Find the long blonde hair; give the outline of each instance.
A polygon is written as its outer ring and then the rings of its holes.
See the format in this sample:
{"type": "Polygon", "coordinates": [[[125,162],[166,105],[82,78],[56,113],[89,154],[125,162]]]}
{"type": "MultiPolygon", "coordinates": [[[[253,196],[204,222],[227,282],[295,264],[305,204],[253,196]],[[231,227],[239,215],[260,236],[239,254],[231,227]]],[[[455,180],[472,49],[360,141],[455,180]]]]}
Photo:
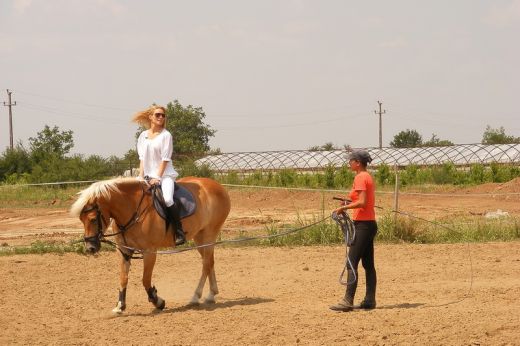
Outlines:
{"type": "Polygon", "coordinates": [[[147,109],[136,113],[132,119],[132,121],[147,129],[151,128],[151,123],[150,116],[154,115],[155,110],[160,109],[164,111],[166,114],[166,108],[162,106],[153,105],[147,109]]]}

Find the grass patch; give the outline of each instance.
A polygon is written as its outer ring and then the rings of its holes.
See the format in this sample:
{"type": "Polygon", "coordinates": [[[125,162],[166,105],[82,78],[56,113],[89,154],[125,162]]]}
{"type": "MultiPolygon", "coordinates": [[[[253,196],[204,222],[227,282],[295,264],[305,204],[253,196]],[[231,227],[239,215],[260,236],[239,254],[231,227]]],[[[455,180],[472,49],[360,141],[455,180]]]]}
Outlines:
{"type": "Polygon", "coordinates": [[[520,239],[520,220],[514,217],[510,217],[497,219],[490,219],[480,218],[476,220],[468,218],[459,218],[447,220],[434,220],[433,224],[425,221],[399,215],[396,219],[392,213],[387,213],[382,216],[378,222],[379,230],[377,240],[385,242],[435,243],[481,242],[492,241],[510,241],[520,239]]]}
{"type": "MultiPolygon", "coordinates": [[[[46,254],[51,253],[55,254],[74,253],[86,255],[85,247],[82,240],[78,241],[77,240],[68,242],[58,241],[39,241],[39,240],[32,243],[28,246],[10,246],[4,243],[0,249],[0,256],[5,256],[25,254],[46,254]]],[[[115,249],[109,245],[102,243],[101,250],[99,251],[114,251],[115,249]]]]}
{"type": "MultiPolygon", "coordinates": [[[[460,218],[447,221],[433,221],[433,224],[428,222],[401,215],[394,219],[394,213],[386,213],[378,221],[378,233],[376,237],[376,242],[383,243],[421,243],[426,244],[472,242],[503,241],[511,241],[520,239],[520,220],[512,217],[501,219],[466,219],[460,218]]],[[[329,218],[320,223],[288,235],[276,236],[290,230],[294,230],[314,223],[324,218],[324,213],[308,219],[298,218],[297,223],[292,225],[281,225],[273,223],[265,226],[265,232],[270,238],[227,244],[233,246],[299,246],[322,245],[336,245],[344,243],[343,234],[335,222],[329,218]]],[[[248,234],[242,233],[239,238],[246,238],[248,234]]]]}
{"type": "MultiPolygon", "coordinates": [[[[392,213],[387,213],[378,220],[378,234],[375,240],[380,243],[422,243],[426,244],[470,242],[511,241],[520,239],[520,222],[519,218],[487,219],[471,220],[459,219],[433,224],[424,221],[402,216],[395,218],[392,213]]],[[[327,215],[321,214],[308,219],[298,217],[296,225],[278,225],[273,223],[265,227],[266,235],[273,237],[239,242],[221,244],[225,247],[256,246],[300,246],[323,245],[338,245],[344,243],[343,235],[340,229],[332,219],[328,218],[316,225],[308,226],[321,220],[327,215]],[[304,230],[285,235],[275,236],[284,232],[307,226],[304,230]]],[[[82,240],[65,242],[61,241],[37,241],[28,246],[10,246],[4,242],[0,247],[0,256],[6,256],[24,254],[44,254],[51,253],[55,254],[74,253],[86,255],[85,247],[82,240]]],[[[102,243],[101,251],[115,251],[115,247],[102,243]]],[[[249,237],[245,231],[237,239],[249,237]]],[[[189,242],[186,247],[194,246],[194,242],[189,242]]]]}
{"type": "MultiPolygon", "coordinates": [[[[297,232],[282,236],[263,239],[259,242],[259,245],[278,246],[298,245],[302,246],[313,245],[323,245],[338,244],[343,242],[343,235],[340,229],[332,219],[329,218],[324,221],[297,232]]],[[[298,229],[317,222],[324,218],[324,214],[319,216],[315,216],[310,220],[305,220],[298,216],[297,224],[293,225],[287,225],[281,229],[273,224],[266,227],[267,234],[272,237],[285,231],[298,229]]]]}
{"type": "Polygon", "coordinates": [[[86,187],[86,185],[77,184],[79,185],[55,186],[30,186],[4,185],[0,186],[0,208],[31,208],[35,207],[56,208],[66,208],[70,206],[75,199],[77,192],[86,187]]]}

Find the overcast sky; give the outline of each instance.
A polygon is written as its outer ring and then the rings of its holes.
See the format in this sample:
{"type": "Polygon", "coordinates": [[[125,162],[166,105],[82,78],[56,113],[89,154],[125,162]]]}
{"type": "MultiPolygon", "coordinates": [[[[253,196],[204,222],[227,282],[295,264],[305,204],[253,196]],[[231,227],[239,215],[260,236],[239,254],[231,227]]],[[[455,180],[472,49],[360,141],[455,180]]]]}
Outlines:
{"type": "MultiPolygon", "coordinates": [[[[388,1],[305,0],[209,1],[25,0],[0,0],[0,100],[7,101],[6,88],[12,90],[17,106],[13,107],[14,137],[24,143],[47,125],[74,132],[75,154],[121,155],[134,146],[136,126],[130,122],[132,114],[154,103],[165,104],[176,99],[182,104],[202,107],[206,114],[205,122],[218,131],[209,145],[227,152],[305,149],[328,142],[356,147],[378,147],[378,117],[374,114],[379,99],[383,102],[383,145],[387,145],[400,130],[415,129],[427,140],[433,134],[460,144],[480,142],[486,126],[504,126],[509,135],[520,136],[520,43],[520,0],[388,1]]],[[[0,108],[0,151],[9,146],[8,108],[0,108]]]]}

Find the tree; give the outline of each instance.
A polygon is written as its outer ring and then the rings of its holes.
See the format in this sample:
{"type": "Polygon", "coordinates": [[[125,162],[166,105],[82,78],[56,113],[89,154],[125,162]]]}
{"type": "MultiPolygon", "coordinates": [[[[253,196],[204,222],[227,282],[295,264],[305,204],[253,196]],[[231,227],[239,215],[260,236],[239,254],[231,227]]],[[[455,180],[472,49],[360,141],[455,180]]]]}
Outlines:
{"type": "Polygon", "coordinates": [[[517,137],[506,135],[504,127],[501,127],[497,129],[493,129],[490,125],[487,125],[485,132],[483,133],[482,144],[505,144],[520,143],[520,137],[517,137]]]}
{"type": "Polygon", "coordinates": [[[394,136],[394,140],[390,144],[391,147],[399,148],[412,147],[418,147],[422,145],[422,136],[415,130],[408,129],[400,132],[394,136]]]}
{"type": "Polygon", "coordinates": [[[432,136],[430,140],[423,143],[423,146],[429,147],[438,146],[450,146],[454,145],[454,143],[448,140],[441,140],[434,134],[432,134],[432,136]]]}
{"type": "Polygon", "coordinates": [[[36,137],[29,137],[31,155],[32,159],[37,163],[47,159],[47,158],[54,157],[60,159],[64,158],[66,154],[68,154],[74,145],[73,138],[73,134],[72,130],[64,131],[60,131],[56,125],[52,129],[47,124],[42,131],[38,132],[36,137]]]}
{"type": "MultiPolygon", "coordinates": [[[[214,136],[216,130],[211,129],[211,127],[202,121],[207,116],[201,107],[194,107],[190,105],[183,107],[178,100],[174,100],[174,102],[167,103],[166,110],[167,117],[166,128],[172,135],[173,139],[173,148],[174,154],[181,155],[180,159],[188,157],[197,157],[206,154],[211,151],[209,144],[209,139],[214,136]]],[[[136,140],[145,128],[139,127],[136,133],[136,140]]],[[[124,158],[135,158],[130,150],[124,158]]],[[[216,151],[220,151],[218,148],[216,151]]]]}
{"type": "Polygon", "coordinates": [[[206,115],[201,107],[193,107],[191,104],[184,108],[177,99],[172,103],[168,103],[166,108],[168,119],[166,127],[173,137],[174,143],[174,152],[183,155],[196,156],[204,154],[210,150],[209,139],[214,136],[216,130],[211,129],[211,127],[203,122],[206,115]]]}
{"type": "Polygon", "coordinates": [[[340,150],[339,148],[335,147],[333,143],[332,142],[328,142],[320,146],[313,146],[307,149],[309,151],[329,151],[340,150]]]}
{"type": "Polygon", "coordinates": [[[0,181],[4,180],[8,177],[13,174],[20,175],[31,171],[31,166],[29,158],[29,154],[23,146],[21,142],[20,142],[12,149],[9,148],[4,151],[0,157],[0,181]]]}
{"type": "Polygon", "coordinates": [[[139,157],[136,149],[130,149],[124,154],[123,159],[125,161],[133,163],[139,163],[139,157]]]}

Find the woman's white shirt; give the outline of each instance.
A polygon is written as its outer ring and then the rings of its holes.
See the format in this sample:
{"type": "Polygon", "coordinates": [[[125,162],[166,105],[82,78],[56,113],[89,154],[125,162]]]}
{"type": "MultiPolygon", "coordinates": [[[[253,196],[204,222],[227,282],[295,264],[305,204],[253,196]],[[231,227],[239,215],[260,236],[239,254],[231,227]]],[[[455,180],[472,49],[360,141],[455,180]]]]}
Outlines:
{"type": "Polygon", "coordinates": [[[148,130],[143,131],[138,138],[137,147],[139,158],[143,163],[143,167],[144,173],[141,175],[156,178],[162,178],[157,175],[157,173],[159,166],[163,161],[168,161],[163,176],[170,176],[174,179],[179,175],[172,166],[171,158],[173,151],[173,142],[172,137],[169,131],[164,128],[157,136],[152,139],[148,138],[148,130]]]}

